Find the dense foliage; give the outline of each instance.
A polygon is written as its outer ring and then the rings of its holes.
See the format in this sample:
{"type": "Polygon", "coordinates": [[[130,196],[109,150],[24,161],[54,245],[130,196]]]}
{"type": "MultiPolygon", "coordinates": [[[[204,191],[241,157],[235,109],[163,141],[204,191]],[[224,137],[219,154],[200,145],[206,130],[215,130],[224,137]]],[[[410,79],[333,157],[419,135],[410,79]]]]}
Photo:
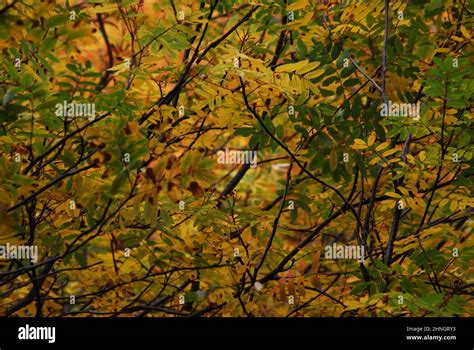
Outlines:
{"type": "Polygon", "coordinates": [[[9,249],[15,246],[36,246],[38,259],[0,259],[0,314],[4,316],[64,316],[68,315],[165,316],[466,316],[473,312],[473,264],[472,181],[473,2],[462,0],[372,0],[368,1],[264,0],[62,1],[4,0],[0,7],[0,244],[9,249]],[[354,247],[363,254],[356,259],[338,252],[341,247],[354,247]],[[403,103],[414,107],[412,113],[402,116],[403,103]],[[258,154],[252,163],[236,155],[258,154]]]}

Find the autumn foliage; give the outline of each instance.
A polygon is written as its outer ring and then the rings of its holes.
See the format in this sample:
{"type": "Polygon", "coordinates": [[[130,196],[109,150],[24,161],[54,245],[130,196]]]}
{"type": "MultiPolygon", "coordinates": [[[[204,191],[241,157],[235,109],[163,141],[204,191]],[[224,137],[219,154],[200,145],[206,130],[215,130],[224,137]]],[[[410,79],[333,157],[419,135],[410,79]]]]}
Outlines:
{"type": "Polygon", "coordinates": [[[472,177],[473,3],[465,0],[431,1],[201,0],[119,0],[63,1],[4,0],[0,4],[0,247],[35,246],[38,251],[37,260],[0,256],[0,316],[469,316],[473,311],[473,182],[472,177]],[[402,111],[413,105],[412,115],[402,111]]]}

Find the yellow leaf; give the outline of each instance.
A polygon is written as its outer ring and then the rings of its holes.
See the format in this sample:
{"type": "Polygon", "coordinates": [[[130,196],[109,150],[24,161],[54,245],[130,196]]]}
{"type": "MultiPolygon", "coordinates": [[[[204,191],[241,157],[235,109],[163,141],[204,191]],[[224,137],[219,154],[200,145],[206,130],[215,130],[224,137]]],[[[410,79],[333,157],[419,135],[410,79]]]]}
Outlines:
{"type": "Polygon", "coordinates": [[[396,252],[400,254],[407,251],[412,249],[418,247],[418,242],[414,242],[403,246],[399,248],[397,246],[396,252]]]}
{"type": "Polygon", "coordinates": [[[378,157],[373,158],[369,163],[370,165],[374,165],[378,163],[381,158],[377,156],[378,157]]]}
{"type": "Polygon", "coordinates": [[[216,90],[215,86],[208,84],[201,84],[200,87],[201,88],[211,96],[213,97],[217,95],[217,88],[216,90]]]}
{"type": "Polygon", "coordinates": [[[290,22],[290,26],[293,23],[297,24],[300,26],[304,26],[309,24],[313,19],[313,12],[308,12],[303,18],[297,21],[294,21],[290,22]]]}
{"type": "Polygon", "coordinates": [[[368,143],[367,141],[369,147],[373,145],[376,139],[376,134],[377,133],[373,132],[369,135],[368,139],[368,143]]]}
{"type": "Polygon", "coordinates": [[[354,142],[356,144],[362,145],[366,145],[366,142],[364,140],[360,139],[355,139],[354,142]]]}
{"type": "Polygon", "coordinates": [[[462,26],[461,25],[460,30],[463,36],[467,38],[467,39],[471,39],[471,36],[464,26],[462,26]]]}
{"type": "Polygon", "coordinates": [[[421,151],[419,154],[419,158],[422,162],[423,161],[426,159],[426,153],[425,151],[421,151]]]}
{"type": "Polygon", "coordinates": [[[383,149],[384,149],[390,145],[390,141],[387,141],[383,143],[376,147],[376,149],[375,149],[377,152],[382,150],[383,149]]]}
{"type": "Polygon", "coordinates": [[[415,208],[417,205],[417,204],[414,199],[413,199],[409,197],[407,198],[406,199],[407,202],[409,207],[411,208],[415,208]]]}
{"type": "Polygon", "coordinates": [[[35,70],[28,65],[24,65],[22,66],[24,70],[29,72],[37,81],[41,81],[41,79],[35,71],[35,70]]]}
{"type": "Polygon", "coordinates": [[[354,142],[354,144],[350,146],[351,148],[356,149],[366,149],[368,147],[365,141],[360,139],[355,139],[354,142]]]}
{"type": "Polygon", "coordinates": [[[418,206],[423,207],[425,204],[423,200],[424,199],[418,198],[413,199],[415,200],[418,205],[418,206]]]}
{"type": "Polygon", "coordinates": [[[401,186],[398,187],[400,188],[398,188],[400,192],[401,192],[406,196],[407,196],[409,195],[409,191],[405,188],[401,186]]]}
{"type": "Polygon", "coordinates": [[[287,11],[293,11],[305,8],[308,5],[309,1],[310,0],[300,0],[296,2],[291,4],[287,7],[287,11]]]}
{"type": "Polygon", "coordinates": [[[452,200],[450,205],[450,209],[453,213],[454,212],[457,210],[458,206],[458,202],[456,201],[452,200]]]}
{"type": "Polygon", "coordinates": [[[310,62],[301,68],[296,71],[297,74],[304,75],[304,74],[309,72],[317,68],[320,64],[320,62],[310,62]]]}
{"type": "Polygon", "coordinates": [[[311,72],[305,75],[306,80],[307,79],[311,79],[319,77],[319,76],[325,72],[325,69],[318,69],[318,70],[311,72]]]}
{"type": "Polygon", "coordinates": [[[445,205],[449,203],[450,200],[447,198],[445,198],[441,200],[439,204],[440,207],[444,207],[445,205]]]}
{"type": "Polygon", "coordinates": [[[400,198],[398,199],[402,198],[402,196],[394,192],[388,192],[384,194],[386,195],[393,198],[400,198]]]}
{"type": "Polygon", "coordinates": [[[397,152],[398,150],[396,148],[392,148],[392,149],[386,151],[381,155],[384,157],[386,157],[397,152]]]}
{"type": "Polygon", "coordinates": [[[300,94],[303,90],[302,82],[300,78],[296,75],[293,75],[292,84],[295,88],[298,94],[300,94]]]}
{"type": "Polygon", "coordinates": [[[275,70],[276,73],[285,72],[292,72],[302,68],[303,67],[305,67],[308,63],[310,61],[306,60],[303,60],[305,61],[302,61],[294,63],[285,64],[277,67],[275,70]]]}
{"type": "Polygon", "coordinates": [[[414,163],[415,161],[415,159],[412,155],[408,154],[407,155],[407,159],[409,163],[414,163]]]}
{"type": "Polygon", "coordinates": [[[456,110],[458,109],[450,108],[452,109],[447,109],[446,112],[447,115],[456,115],[458,111],[456,110]]]}
{"type": "Polygon", "coordinates": [[[88,9],[87,12],[92,13],[105,13],[114,11],[118,9],[118,7],[115,3],[111,3],[109,4],[101,4],[101,6],[99,6],[93,7],[88,9]]]}
{"type": "Polygon", "coordinates": [[[365,306],[365,305],[357,301],[349,301],[345,302],[346,307],[345,310],[346,311],[348,311],[358,309],[365,306]]]}

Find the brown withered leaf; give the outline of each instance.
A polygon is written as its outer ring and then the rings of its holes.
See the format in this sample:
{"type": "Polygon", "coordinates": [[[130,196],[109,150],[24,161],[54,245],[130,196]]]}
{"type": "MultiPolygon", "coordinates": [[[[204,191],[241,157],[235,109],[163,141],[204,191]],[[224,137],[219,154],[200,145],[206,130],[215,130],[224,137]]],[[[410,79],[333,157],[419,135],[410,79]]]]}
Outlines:
{"type": "Polygon", "coordinates": [[[199,184],[199,183],[195,181],[191,181],[188,187],[188,191],[189,190],[192,192],[194,197],[200,197],[204,194],[204,190],[203,189],[199,184]]]}

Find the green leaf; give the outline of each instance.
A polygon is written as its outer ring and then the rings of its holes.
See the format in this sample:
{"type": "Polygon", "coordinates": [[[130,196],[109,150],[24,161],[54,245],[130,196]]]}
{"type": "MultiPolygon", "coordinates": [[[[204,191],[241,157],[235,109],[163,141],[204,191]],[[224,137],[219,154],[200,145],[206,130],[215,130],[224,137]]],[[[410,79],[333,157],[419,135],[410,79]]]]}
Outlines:
{"type": "Polygon", "coordinates": [[[392,272],[390,268],[381,261],[379,260],[374,260],[374,263],[383,273],[387,274],[391,274],[392,272]]]}
{"type": "Polygon", "coordinates": [[[3,106],[5,106],[15,98],[16,94],[15,90],[13,89],[8,89],[4,96],[3,97],[3,106]]]}

